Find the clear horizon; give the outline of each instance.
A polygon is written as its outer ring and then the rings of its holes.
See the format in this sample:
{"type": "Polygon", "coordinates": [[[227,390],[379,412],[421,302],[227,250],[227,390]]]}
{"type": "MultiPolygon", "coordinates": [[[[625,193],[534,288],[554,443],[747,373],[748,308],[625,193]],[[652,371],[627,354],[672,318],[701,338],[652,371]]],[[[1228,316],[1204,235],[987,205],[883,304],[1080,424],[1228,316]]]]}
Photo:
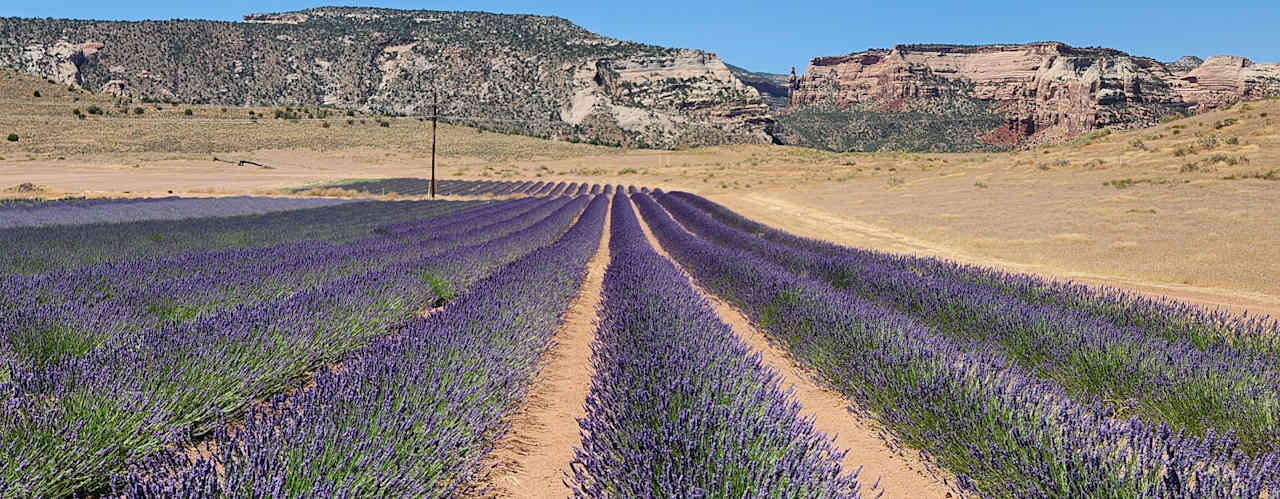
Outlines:
{"type": "MultiPolygon", "coordinates": [[[[485,11],[499,13],[557,16],[607,37],[672,47],[700,49],[717,53],[725,62],[757,72],[785,73],[793,66],[801,73],[810,59],[911,43],[940,43],[974,45],[1058,41],[1074,46],[1101,46],[1167,62],[1189,54],[1204,59],[1214,55],[1238,55],[1259,62],[1280,62],[1280,38],[1274,24],[1280,20],[1280,3],[1242,2],[1223,9],[1206,9],[1203,3],[1138,1],[1132,2],[1091,2],[1069,6],[1055,6],[1027,13],[1026,5],[1005,0],[962,5],[936,1],[903,5],[855,4],[821,0],[779,8],[718,0],[697,5],[667,0],[631,5],[601,6],[593,2],[575,1],[526,3],[498,0],[473,2],[453,1],[432,2],[380,1],[354,6],[404,9],[485,11]]],[[[98,20],[196,19],[239,21],[244,14],[293,11],[340,4],[291,1],[253,2],[238,0],[213,4],[177,5],[150,0],[113,4],[72,0],[13,6],[0,11],[4,17],[47,17],[98,20]]]]}

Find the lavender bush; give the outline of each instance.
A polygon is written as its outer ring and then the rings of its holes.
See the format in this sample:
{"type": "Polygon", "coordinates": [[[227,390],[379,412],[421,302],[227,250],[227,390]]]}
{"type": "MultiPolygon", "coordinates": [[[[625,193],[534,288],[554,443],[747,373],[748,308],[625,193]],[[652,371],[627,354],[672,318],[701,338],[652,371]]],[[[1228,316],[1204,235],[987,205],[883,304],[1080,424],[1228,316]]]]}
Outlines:
{"type": "MultiPolygon", "coordinates": [[[[0,386],[7,408],[0,420],[0,446],[16,458],[0,463],[0,488],[18,495],[61,495],[102,488],[108,475],[168,444],[216,429],[220,420],[240,414],[254,400],[285,392],[304,373],[332,361],[402,322],[439,298],[434,282],[446,282],[458,292],[527,252],[552,242],[578,215],[588,202],[584,199],[519,202],[550,214],[537,223],[515,222],[525,227],[495,239],[465,230],[432,242],[432,223],[421,226],[423,242],[449,251],[409,251],[365,269],[359,269],[272,300],[227,308],[186,321],[167,322],[158,327],[119,327],[85,347],[72,341],[67,351],[41,357],[40,362],[17,362],[0,386]]],[[[60,334],[63,328],[55,327],[4,336],[39,345],[68,338],[83,338],[87,335],[60,334]]],[[[360,240],[357,244],[374,247],[407,237],[404,233],[360,240]]],[[[452,225],[474,230],[481,218],[455,220],[452,225]]],[[[91,312],[87,317],[108,317],[91,312]]]]}
{"type": "Polygon", "coordinates": [[[348,199],[252,197],[241,196],[218,198],[187,198],[121,199],[108,202],[74,203],[59,203],[55,205],[0,209],[0,229],[18,227],[130,222],[146,220],[172,220],[203,217],[217,217],[255,214],[330,206],[352,202],[348,199]]]}
{"type": "Polygon", "coordinates": [[[729,226],[736,227],[778,244],[806,250],[819,255],[878,262],[883,265],[949,280],[972,282],[1032,303],[1059,306],[1109,322],[1119,328],[1133,328],[1174,341],[1187,341],[1199,348],[1223,343],[1256,350],[1267,355],[1280,357],[1280,321],[1264,316],[1236,315],[1222,310],[1208,311],[1186,303],[1166,298],[1155,299],[1108,287],[1092,287],[1069,282],[1049,281],[1032,275],[1012,273],[936,259],[883,253],[841,246],[822,241],[795,236],[747,219],[711,201],[688,193],[674,192],[669,195],[691,204],[729,226]]]}
{"type": "Polygon", "coordinates": [[[1280,358],[1272,351],[1255,349],[1257,342],[1237,347],[1237,342],[1197,343],[1187,338],[1173,338],[1168,330],[1153,331],[1130,324],[1122,327],[1106,318],[1059,303],[1031,300],[943,272],[930,272],[921,265],[904,265],[902,259],[871,252],[828,252],[772,242],[749,232],[724,225],[677,197],[662,194],[657,199],[689,230],[726,246],[748,250],[795,273],[820,280],[842,290],[909,315],[942,334],[979,343],[1002,352],[1026,372],[1055,382],[1074,394],[1116,401],[1116,410],[1155,423],[1164,422],[1187,429],[1193,435],[1232,433],[1243,449],[1251,454],[1276,451],[1280,440],[1280,358]]]}
{"type": "Polygon", "coordinates": [[[246,415],[244,428],[223,426],[215,434],[215,452],[208,457],[192,459],[185,454],[166,454],[134,467],[129,476],[117,479],[117,493],[133,497],[205,497],[218,494],[250,497],[381,496],[451,496],[460,493],[477,472],[480,458],[503,428],[502,417],[520,401],[532,377],[535,360],[545,351],[553,330],[585,274],[585,264],[598,245],[608,201],[597,196],[571,230],[553,244],[523,256],[477,284],[433,316],[410,323],[394,335],[371,342],[337,367],[327,369],[316,377],[314,386],[295,394],[280,395],[246,415]]]}
{"type": "MultiPolygon", "coordinates": [[[[31,368],[39,372],[47,364],[81,356],[91,348],[116,335],[151,328],[172,327],[223,311],[257,305],[360,273],[365,273],[460,247],[471,247],[525,229],[564,205],[565,201],[523,200],[414,223],[416,232],[400,232],[394,237],[374,237],[343,245],[285,245],[267,248],[191,254],[177,258],[141,260],[91,266],[73,271],[28,277],[16,276],[0,277],[0,288],[14,291],[0,296],[0,331],[14,354],[14,363],[0,371],[0,380],[7,379],[10,372],[31,368]]],[[[456,285],[465,285],[423,268],[418,277],[430,285],[438,300],[446,299],[456,285]]]]}
{"type": "Polygon", "coordinates": [[[51,199],[39,198],[0,198],[0,212],[12,210],[26,210],[59,206],[75,206],[84,207],[117,202],[132,202],[141,200],[134,198],[97,198],[75,197],[64,197],[51,199]]]}
{"type": "Polygon", "coordinates": [[[154,221],[0,229],[0,237],[4,251],[0,251],[0,275],[11,273],[36,273],[70,269],[99,262],[165,257],[194,251],[265,246],[291,242],[340,243],[367,236],[375,227],[405,220],[418,220],[491,203],[482,201],[414,201],[392,202],[366,201],[328,207],[229,217],[196,218],[177,221],[154,221]]]}
{"type": "Polygon", "coordinates": [[[841,456],[828,437],[814,430],[811,421],[798,415],[799,405],[780,389],[777,374],[766,368],[717,316],[672,264],[654,252],[645,238],[626,196],[614,197],[610,244],[611,259],[604,278],[603,313],[593,348],[594,375],[587,400],[586,417],[580,420],[584,440],[571,465],[574,494],[587,497],[854,497],[859,492],[855,474],[841,474],[841,456]]]}
{"type": "Polygon", "coordinates": [[[1251,457],[1238,449],[1234,437],[1211,432],[1199,437],[1161,423],[1151,423],[1116,413],[1114,406],[1097,399],[1078,399],[1057,384],[1032,377],[998,349],[949,336],[883,304],[837,290],[823,282],[791,272],[749,251],[717,245],[687,232],[646,194],[636,194],[637,204],[665,248],[707,287],[740,306],[796,356],[822,374],[828,381],[871,410],[908,445],[918,448],[956,474],[960,486],[991,496],[1008,497],[1260,497],[1264,492],[1274,496],[1280,488],[1280,460],[1272,452],[1251,457]]]}

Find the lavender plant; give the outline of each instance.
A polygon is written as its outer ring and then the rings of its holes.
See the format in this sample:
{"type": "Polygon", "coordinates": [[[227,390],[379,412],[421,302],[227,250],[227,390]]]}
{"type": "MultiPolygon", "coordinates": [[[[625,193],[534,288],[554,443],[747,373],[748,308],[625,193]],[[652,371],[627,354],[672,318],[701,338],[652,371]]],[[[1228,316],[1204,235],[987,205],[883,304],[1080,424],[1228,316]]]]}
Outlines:
{"type": "Polygon", "coordinates": [[[353,202],[348,199],[251,197],[244,196],[219,198],[184,198],[124,199],[99,202],[60,203],[50,206],[11,208],[0,210],[0,229],[16,227],[130,222],[148,220],[171,220],[200,217],[212,217],[246,215],[331,206],[353,202]]]}
{"type": "Polygon", "coordinates": [[[589,497],[830,497],[857,496],[856,474],[841,474],[842,455],[827,437],[814,430],[810,420],[798,416],[799,406],[779,385],[777,376],[736,337],[672,264],[652,250],[625,195],[614,197],[610,242],[611,260],[605,274],[602,316],[593,350],[594,375],[587,400],[586,417],[579,421],[584,439],[571,464],[574,495],[589,497]]]}
{"type": "Polygon", "coordinates": [[[328,207],[277,212],[259,215],[196,218],[177,221],[149,221],[126,223],[105,223],[0,229],[0,240],[5,251],[0,251],[0,275],[11,273],[38,273],[72,269],[93,263],[167,257],[197,251],[266,246],[294,242],[319,242],[342,243],[367,236],[375,227],[400,221],[428,218],[489,203],[474,201],[413,201],[409,202],[355,202],[328,207]]]}
{"type": "Polygon", "coordinates": [[[687,232],[646,194],[636,194],[638,206],[660,241],[703,285],[743,308],[766,330],[848,396],[870,408],[904,443],[919,449],[956,474],[960,486],[995,497],[1259,497],[1280,491],[1280,460],[1272,452],[1251,457],[1238,448],[1234,437],[1210,431],[1200,437],[1161,423],[1151,423],[1116,413],[1113,406],[1097,399],[1078,399],[1055,383],[1032,377],[997,349],[948,336],[885,305],[833,289],[830,285],[789,271],[749,251],[717,245],[687,232]]]}
{"type": "MultiPolygon", "coordinates": [[[[0,334],[14,350],[31,350],[28,355],[18,355],[19,361],[27,360],[41,365],[64,355],[78,357],[83,347],[95,345],[119,332],[174,325],[224,310],[277,300],[303,290],[361,272],[367,272],[410,259],[495,239],[528,227],[565,203],[532,200],[514,202],[417,223],[417,233],[402,233],[393,238],[375,237],[343,245],[291,245],[224,252],[188,254],[178,258],[139,260],[91,266],[74,271],[35,276],[10,276],[0,279],[0,288],[13,291],[0,298],[0,334]],[[75,340],[61,349],[57,340],[75,340]],[[469,222],[451,226],[458,219],[469,222]]],[[[22,362],[8,367],[21,370],[22,362]]]]}
{"type": "Polygon", "coordinates": [[[1132,328],[1173,341],[1186,341],[1199,348],[1222,344],[1251,349],[1273,357],[1280,357],[1280,321],[1264,316],[1236,315],[1222,310],[1208,311],[1192,305],[1167,298],[1155,299],[1104,286],[1094,287],[1069,282],[1051,281],[1027,274],[1011,273],[938,259],[889,254],[837,245],[822,241],[795,236],[747,219],[711,201],[688,193],[675,192],[670,195],[697,207],[727,225],[741,229],[773,242],[827,256],[865,260],[942,279],[971,282],[1031,303],[1062,307],[1110,322],[1117,328],[1132,328]]]}
{"type": "Polygon", "coordinates": [[[583,211],[586,199],[554,201],[554,211],[539,222],[496,239],[477,241],[464,231],[458,240],[469,242],[438,254],[407,253],[403,259],[366,271],[356,272],[275,300],[230,309],[184,322],[153,328],[119,331],[80,357],[33,368],[12,370],[0,389],[8,407],[0,419],[0,446],[17,458],[0,463],[0,488],[17,495],[61,495],[102,488],[108,475],[170,443],[206,433],[221,420],[241,413],[252,401],[279,394],[294,386],[301,374],[324,365],[407,320],[435,300],[434,290],[422,281],[423,274],[438,276],[462,290],[518,257],[552,241],[583,211]]]}
{"type": "Polygon", "coordinates": [[[280,395],[248,413],[243,428],[223,426],[215,434],[212,455],[193,459],[186,454],[165,454],[134,467],[129,475],[117,478],[116,492],[129,497],[206,497],[210,495],[269,497],[361,496],[451,496],[462,492],[480,469],[479,460],[503,429],[503,416],[515,407],[528,388],[537,358],[546,350],[552,332],[585,274],[585,264],[599,242],[608,200],[597,196],[575,225],[555,243],[523,256],[478,283],[436,314],[416,321],[356,351],[348,360],[317,375],[314,386],[293,394],[280,395]]]}
{"type": "Polygon", "coordinates": [[[73,206],[84,207],[119,202],[134,202],[143,200],[136,198],[91,198],[72,196],[58,198],[29,198],[25,197],[11,198],[0,198],[0,212],[12,210],[27,210],[59,206],[73,206]]]}
{"type": "Polygon", "coordinates": [[[676,197],[660,194],[657,199],[689,230],[727,246],[748,250],[797,274],[813,277],[841,290],[909,315],[941,333],[999,350],[1026,372],[1055,382],[1073,394],[1114,401],[1117,412],[1138,416],[1149,422],[1185,427],[1192,435],[1231,433],[1247,453],[1275,452],[1280,439],[1280,356],[1228,343],[1197,344],[1187,339],[1172,341],[1167,331],[1152,331],[1131,325],[1122,328],[1102,317],[1059,304],[1031,301],[975,282],[900,264],[901,260],[870,252],[818,252],[780,244],[723,224],[676,197]]]}

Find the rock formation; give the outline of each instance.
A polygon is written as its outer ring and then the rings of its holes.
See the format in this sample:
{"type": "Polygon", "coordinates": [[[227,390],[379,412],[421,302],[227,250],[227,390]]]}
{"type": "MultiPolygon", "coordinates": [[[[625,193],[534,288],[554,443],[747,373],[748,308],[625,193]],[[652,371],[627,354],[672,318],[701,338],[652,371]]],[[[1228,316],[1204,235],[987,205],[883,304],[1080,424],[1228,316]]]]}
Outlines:
{"type": "MultiPolygon", "coordinates": [[[[1106,48],[1075,48],[1054,41],[1015,45],[962,46],[946,45],[902,45],[889,49],[875,49],[843,56],[815,58],[791,86],[789,105],[779,117],[778,135],[785,142],[824,147],[824,144],[806,144],[805,132],[815,127],[833,127],[861,134],[856,125],[870,120],[879,123],[874,132],[896,122],[900,128],[929,130],[930,140],[953,147],[941,149],[982,150],[1072,137],[1102,127],[1127,128],[1153,125],[1162,115],[1203,111],[1245,99],[1280,94],[1280,64],[1257,64],[1240,57],[1184,58],[1168,64],[1106,48]],[[832,125],[833,120],[849,122],[832,125]]],[[[878,134],[872,133],[868,138],[850,137],[844,143],[854,149],[884,147],[878,134]]]]}
{"type": "Polygon", "coordinates": [[[1055,42],[983,46],[909,45],[813,59],[801,76],[760,73],[726,65],[714,53],[667,48],[605,38],[557,17],[361,8],[319,8],[295,12],[246,15],[243,22],[183,21],[115,22],[0,18],[0,65],[90,89],[130,98],[150,98],[229,105],[328,106],[397,114],[426,114],[436,94],[447,120],[491,129],[547,137],[653,147],[776,142],[838,150],[999,150],[1073,137],[1101,127],[1126,128],[1152,125],[1165,115],[1197,112],[1249,99],[1280,94],[1280,65],[1255,63],[1238,56],[1184,57],[1168,64],[1106,48],[1077,48],[1055,42]]]}
{"type": "Polygon", "coordinates": [[[1212,56],[1197,66],[1184,73],[1174,75],[1170,83],[1181,99],[1198,110],[1208,109],[1233,104],[1243,99],[1280,95],[1280,64],[1257,64],[1243,57],[1229,56],[1212,56]]]}
{"type": "Polygon", "coordinates": [[[555,17],[361,8],[320,8],[288,13],[247,15],[241,23],[202,21],[105,22],[50,19],[0,19],[0,64],[68,84],[128,97],[230,105],[329,106],[407,115],[429,113],[433,93],[438,91],[442,114],[450,121],[539,136],[640,146],[677,147],[711,144],[768,142],[769,110],[757,91],[734,77],[715,54],[694,50],[672,49],[607,38],[555,17]]]}

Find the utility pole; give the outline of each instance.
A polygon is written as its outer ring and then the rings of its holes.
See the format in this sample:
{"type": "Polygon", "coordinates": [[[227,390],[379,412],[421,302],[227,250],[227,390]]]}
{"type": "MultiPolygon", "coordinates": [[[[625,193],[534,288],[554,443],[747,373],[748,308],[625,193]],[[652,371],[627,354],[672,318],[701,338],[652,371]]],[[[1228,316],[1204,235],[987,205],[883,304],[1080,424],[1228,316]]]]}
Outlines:
{"type": "Polygon", "coordinates": [[[431,169],[430,196],[433,200],[436,196],[436,133],[438,113],[438,105],[437,92],[433,89],[432,127],[431,169]]]}

